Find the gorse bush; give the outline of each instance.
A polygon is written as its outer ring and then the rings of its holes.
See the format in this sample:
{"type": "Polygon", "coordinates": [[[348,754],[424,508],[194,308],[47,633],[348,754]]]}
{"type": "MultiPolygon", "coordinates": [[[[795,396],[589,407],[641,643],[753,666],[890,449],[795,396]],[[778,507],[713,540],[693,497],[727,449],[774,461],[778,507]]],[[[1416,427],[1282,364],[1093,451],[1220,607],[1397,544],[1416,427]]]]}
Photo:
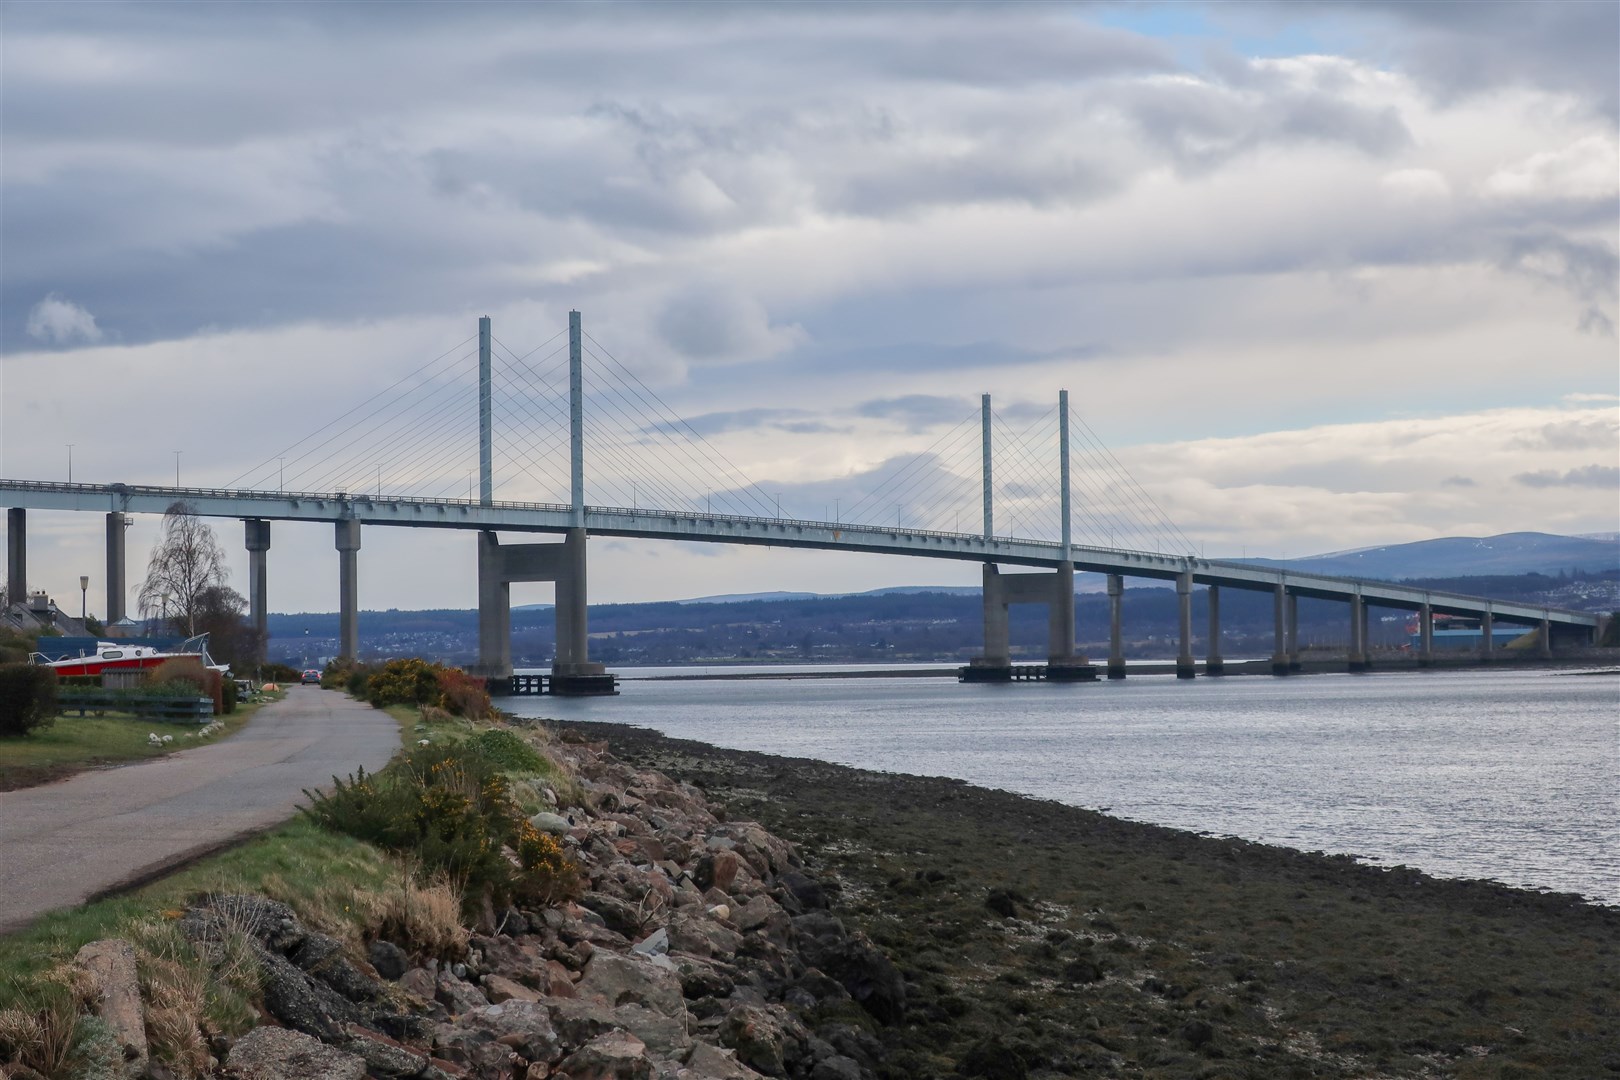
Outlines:
{"type": "Polygon", "coordinates": [[[312,803],[304,812],[321,825],[412,858],[425,881],[443,877],[455,883],[468,906],[487,893],[498,902],[517,900],[550,903],[577,891],[577,871],[559,848],[554,852],[530,839],[501,764],[470,740],[459,744],[411,748],[378,773],[357,772],[347,780],[336,780],[330,794],[306,792],[312,803]]]}
{"type": "Polygon", "coordinates": [[[364,695],[375,708],[398,704],[412,705],[437,704],[440,696],[439,675],[444,670],[440,665],[414,658],[389,660],[379,669],[370,674],[364,695]]]}
{"type": "Polygon", "coordinates": [[[453,714],[471,719],[484,719],[494,715],[494,710],[491,699],[483,679],[470,675],[458,668],[440,668],[437,674],[437,684],[439,692],[438,706],[453,714]]]}
{"type": "Polygon", "coordinates": [[[58,712],[58,678],[53,670],[24,663],[0,664],[0,736],[21,736],[50,725],[58,712]]]}

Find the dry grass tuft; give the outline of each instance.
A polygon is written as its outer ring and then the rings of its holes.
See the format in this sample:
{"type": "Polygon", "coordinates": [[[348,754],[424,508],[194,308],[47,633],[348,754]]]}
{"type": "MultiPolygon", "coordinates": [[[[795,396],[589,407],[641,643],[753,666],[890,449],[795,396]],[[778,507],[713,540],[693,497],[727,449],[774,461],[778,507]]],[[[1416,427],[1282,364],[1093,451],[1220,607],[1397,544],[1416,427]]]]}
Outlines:
{"type": "Polygon", "coordinates": [[[395,887],[373,895],[370,899],[373,915],[373,936],[406,944],[425,955],[444,960],[456,960],[466,955],[470,932],[461,922],[462,903],[460,893],[447,879],[437,879],[425,885],[416,883],[414,874],[407,872],[401,875],[395,887]]]}
{"type": "Polygon", "coordinates": [[[98,1019],[86,1014],[98,991],[94,978],[74,964],[60,964],[45,973],[32,985],[24,1003],[0,1011],[0,1075],[9,1075],[6,1065],[22,1066],[51,1079],[100,1075],[104,1075],[109,1040],[98,1019]]]}

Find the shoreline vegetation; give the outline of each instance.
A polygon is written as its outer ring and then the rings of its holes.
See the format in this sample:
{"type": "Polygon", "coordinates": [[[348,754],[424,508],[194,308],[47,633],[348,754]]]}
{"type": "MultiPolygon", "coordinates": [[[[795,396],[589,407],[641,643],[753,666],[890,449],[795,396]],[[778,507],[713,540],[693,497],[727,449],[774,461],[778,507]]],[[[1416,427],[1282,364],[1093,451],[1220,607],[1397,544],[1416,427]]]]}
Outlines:
{"type": "MultiPolygon", "coordinates": [[[[301,1077],[317,1058],[346,1076],[742,1080],[763,1075],[809,1080],[1033,1080],[1077,1076],[1196,1078],[1589,1078],[1620,1074],[1620,911],[1565,894],[1536,892],[1156,826],[943,778],[890,774],[710,746],[627,725],[500,718],[491,724],[390,705],[412,752],[467,745],[500,747],[530,826],[555,839],[579,871],[577,886],[496,907],[421,877],[422,862],[325,829],[306,817],[135,891],[48,917],[0,942],[0,1076],[301,1077]],[[127,942],[136,1019],[110,1023],[95,958],[127,942]],[[20,1064],[25,1039],[52,1052],[20,1064]]],[[[370,775],[350,779],[352,799],[379,782],[370,775]]]]}

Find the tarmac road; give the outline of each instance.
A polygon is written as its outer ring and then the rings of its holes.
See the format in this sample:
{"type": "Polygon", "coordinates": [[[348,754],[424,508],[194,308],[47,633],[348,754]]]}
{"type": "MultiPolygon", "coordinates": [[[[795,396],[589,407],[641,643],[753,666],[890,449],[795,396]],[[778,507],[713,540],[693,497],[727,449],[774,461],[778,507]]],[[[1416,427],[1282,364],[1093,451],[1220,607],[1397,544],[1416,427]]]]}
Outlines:
{"type": "Polygon", "coordinates": [[[262,708],[231,738],[133,765],[82,773],[57,783],[0,794],[0,935],[18,930],[46,912],[148,880],[187,861],[287,819],[303,801],[302,790],[325,787],[335,775],[380,768],[400,746],[399,726],[388,714],[336,692],[295,685],[284,700],[262,708]]]}

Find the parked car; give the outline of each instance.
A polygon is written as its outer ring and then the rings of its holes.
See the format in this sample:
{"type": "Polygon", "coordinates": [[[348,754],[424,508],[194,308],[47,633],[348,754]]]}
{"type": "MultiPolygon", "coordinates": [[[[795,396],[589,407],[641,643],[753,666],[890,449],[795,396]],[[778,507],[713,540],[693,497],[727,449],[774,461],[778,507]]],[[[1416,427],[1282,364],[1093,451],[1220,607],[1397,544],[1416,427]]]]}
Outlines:
{"type": "Polygon", "coordinates": [[[314,684],[319,685],[321,681],[322,675],[321,671],[317,669],[309,669],[302,672],[301,680],[302,684],[314,684]]]}

